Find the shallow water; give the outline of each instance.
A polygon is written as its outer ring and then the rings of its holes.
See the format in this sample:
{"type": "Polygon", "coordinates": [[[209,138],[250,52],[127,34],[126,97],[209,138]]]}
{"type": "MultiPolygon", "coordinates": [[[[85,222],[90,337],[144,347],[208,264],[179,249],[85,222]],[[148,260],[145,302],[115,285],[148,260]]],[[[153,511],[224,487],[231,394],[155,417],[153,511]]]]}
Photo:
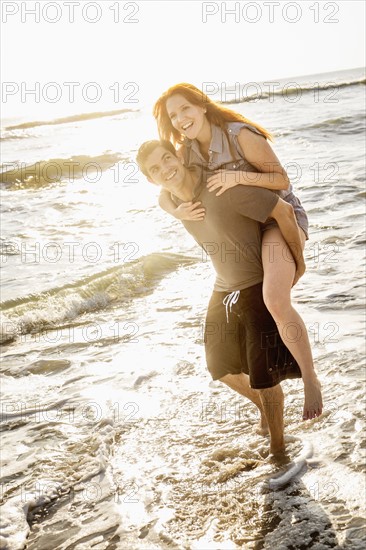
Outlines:
{"type": "Polygon", "coordinates": [[[325,411],[321,418],[305,423],[301,422],[302,386],[299,380],[284,382],[289,464],[276,465],[268,456],[268,439],[255,434],[258,417],[253,406],[218,382],[211,382],[204,363],[203,324],[214,277],[211,266],[184,229],[156,206],[157,194],[134,169],[133,160],[139,142],[150,137],[146,129],[153,127],[142,112],[130,112],[99,118],[9,130],[4,135],[4,162],[31,164],[52,159],[89,164],[91,158],[102,167],[97,179],[79,169],[73,179],[65,174],[53,181],[16,172],[4,179],[2,191],[2,398],[2,548],[44,549],[133,549],[327,548],[360,549],[365,547],[365,482],[364,377],[363,274],[364,230],[363,135],[360,127],[363,116],[364,85],[357,84],[338,88],[338,103],[325,103],[326,89],[315,104],[313,94],[305,93],[296,104],[279,97],[234,105],[237,110],[277,131],[276,152],[283,163],[297,162],[289,169],[296,192],[309,213],[311,238],[306,247],[307,272],[293,291],[293,299],[308,329],[325,399],[325,411]],[[310,444],[314,452],[299,474],[286,485],[271,490],[267,480],[284,471],[310,444]],[[85,139],[98,131],[98,142],[85,139]]]}

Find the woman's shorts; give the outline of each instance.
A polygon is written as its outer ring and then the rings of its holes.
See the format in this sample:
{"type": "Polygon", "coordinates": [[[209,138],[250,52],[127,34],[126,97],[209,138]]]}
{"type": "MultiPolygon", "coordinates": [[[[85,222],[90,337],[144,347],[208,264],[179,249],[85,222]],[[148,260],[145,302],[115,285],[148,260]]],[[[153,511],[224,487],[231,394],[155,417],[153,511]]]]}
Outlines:
{"type": "Polygon", "coordinates": [[[249,376],[250,386],[255,389],[259,389],[273,387],[283,380],[293,378],[301,378],[301,372],[295,360],[283,342],[278,331],[277,325],[263,302],[262,289],[261,283],[240,291],[237,302],[225,306],[223,302],[230,293],[213,291],[209,304],[207,312],[204,337],[207,367],[214,381],[228,374],[239,374],[243,372],[249,376]]]}
{"type": "MultiPolygon", "coordinates": [[[[307,215],[299,199],[291,192],[287,196],[283,197],[283,201],[284,200],[293,206],[294,211],[298,225],[304,231],[307,241],[309,238],[309,224],[307,215]]],[[[277,222],[272,218],[270,218],[265,222],[261,224],[260,223],[262,231],[265,231],[274,227],[278,227],[277,222]]]]}

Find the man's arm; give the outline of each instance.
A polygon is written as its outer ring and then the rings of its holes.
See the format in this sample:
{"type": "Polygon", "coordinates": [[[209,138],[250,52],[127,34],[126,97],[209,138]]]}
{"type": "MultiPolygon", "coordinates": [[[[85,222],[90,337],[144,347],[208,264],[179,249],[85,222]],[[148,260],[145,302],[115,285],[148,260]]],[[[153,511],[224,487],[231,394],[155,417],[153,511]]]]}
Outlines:
{"type": "Polygon", "coordinates": [[[270,216],[276,220],[281,232],[289,247],[296,264],[296,271],[294,281],[294,285],[304,273],[306,269],[303,255],[302,246],[299,229],[292,205],[291,205],[280,198],[272,211],[270,216]]]}
{"type": "Polygon", "coordinates": [[[158,201],[161,208],[174,217],[179,220],[202,221],[205,216],[205,209],[201,207],[201,202],[188,202],[182,203],[178,206],[174,203],[169,192],[163,188],[160,193],[158,201]]]}
{"type": "Polygon", "coordinates": [[[159,205],[160,207],[168,213],[175,217],[175,211],[177,207],[177,206],[173,201],[170,194],[167,190],[163,189],[161,189],[160,194],[158,199],[159,205]]]}

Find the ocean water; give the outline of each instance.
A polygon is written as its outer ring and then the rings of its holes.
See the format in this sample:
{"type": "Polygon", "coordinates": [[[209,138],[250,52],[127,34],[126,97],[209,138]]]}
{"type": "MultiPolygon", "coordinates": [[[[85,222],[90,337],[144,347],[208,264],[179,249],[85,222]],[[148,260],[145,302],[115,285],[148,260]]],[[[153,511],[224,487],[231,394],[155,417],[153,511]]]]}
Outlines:
{"type": "Polygon", "coordinates": [[[237,94],[232,107],[275,133],[275,150],[290,175],[295,190],[308,212],[311,235],[306,247],[307,272],[293,290],[293,300],[308,329],[325,400],[324,415],[308,423],[301,422],[303,388],[300,380],[284,382],[287,444],[293,464],[278,466],[268,458],[268,440],[254,433],[258,419],[253,405],[208,376],[204,359],[203,324],[214,278],[210,263],[181,225],[157,207],[158,190],[147,183],[133,162],[140,142],[157,136],[153,117],[139,108],[35,121],[31,118],[5,120],[2,132],[1,237],[2,441],[1,548],[41,550],[187,549],[362,549],[366,547],[365,508],[364,292],[364,223],[365,79],[363,69],[295,78],[296,87],[281,81],[273,93],[237,94]],[[296,473],[288,482],[269,482],[290,469],[296,473]]]}

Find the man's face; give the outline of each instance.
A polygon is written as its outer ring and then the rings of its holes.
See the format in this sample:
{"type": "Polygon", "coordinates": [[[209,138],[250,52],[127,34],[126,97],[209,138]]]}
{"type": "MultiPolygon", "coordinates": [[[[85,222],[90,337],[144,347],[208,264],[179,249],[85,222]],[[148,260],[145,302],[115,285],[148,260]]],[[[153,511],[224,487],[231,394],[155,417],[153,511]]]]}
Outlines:
{"type": "Polygon", "coordinates": [[[186,174],[186,169],[178,158],[168,150],[161,146],[158,146],[147,158],[145,164],[145,168],[147,172],[149,181],[163,187],[171,193],[176,194],[179,189],[183,186],[186,174]]]}

